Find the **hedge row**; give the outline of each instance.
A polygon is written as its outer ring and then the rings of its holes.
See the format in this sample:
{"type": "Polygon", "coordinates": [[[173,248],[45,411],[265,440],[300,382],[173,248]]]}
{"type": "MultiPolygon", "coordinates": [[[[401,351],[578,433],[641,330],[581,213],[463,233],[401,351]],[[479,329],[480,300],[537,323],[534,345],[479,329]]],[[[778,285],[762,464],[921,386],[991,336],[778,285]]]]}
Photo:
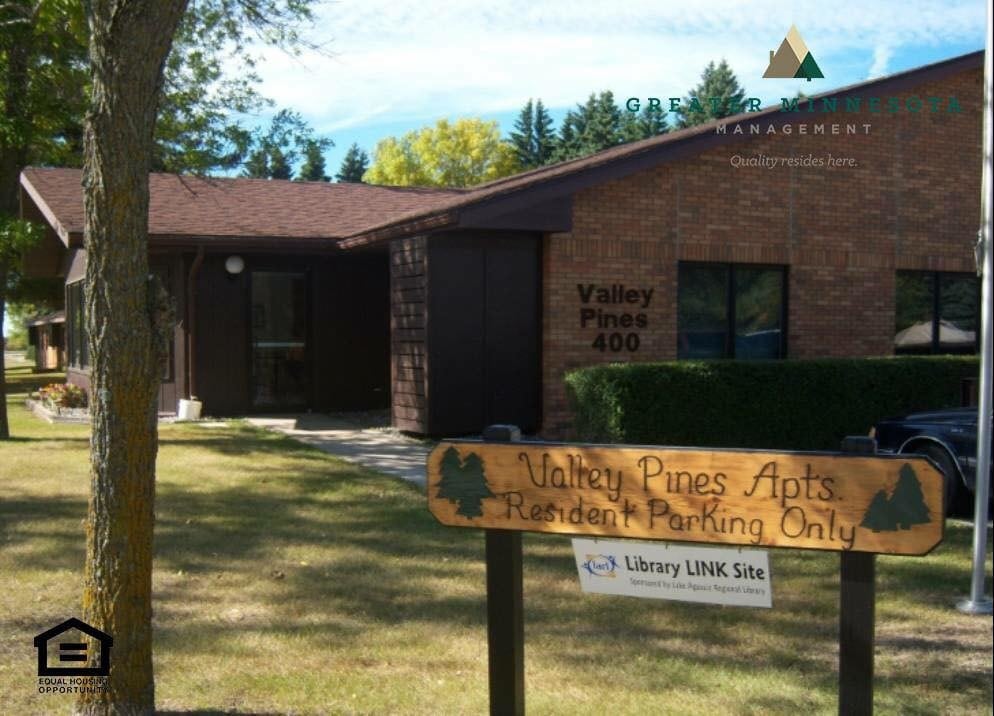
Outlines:
{"type": "Polygon", "coordinates": [[[640,444],[836,450],[843,436],[865,434],[878,419],[917,410],[960,406],[963,379],[978,376],[977,357],[942,356],[770,361],[689,361],[609,365],[586,368],[567,373],[566,379],[579,439],[589,441],[640,444]]]}

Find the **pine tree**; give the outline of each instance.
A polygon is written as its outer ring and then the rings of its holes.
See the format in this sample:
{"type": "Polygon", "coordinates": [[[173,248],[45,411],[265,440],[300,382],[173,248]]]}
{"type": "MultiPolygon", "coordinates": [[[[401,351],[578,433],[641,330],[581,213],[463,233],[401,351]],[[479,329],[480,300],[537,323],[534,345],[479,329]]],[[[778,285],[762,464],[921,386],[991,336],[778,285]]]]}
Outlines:
{"type": "Polygon", "coordinates": [[[457,449],[450,446],[443,455],[440,465],[441,476],[436,486],[437,490],[436,496],[440,499],[447,499],[453,502],[457,501],[458,497],[461,493],[459,485],[462,474],[462,464],[457,449]]]}
{"type": "Polygon", "coordinates": [[[514,148],[518,162],[523,169],[529,169],[538,166],[537,159],[537,153],[535,144],[534,107],[531,97],[519,113],[514,125],[514,130],[510,135],[510,142],[514,148]]]}
{"type": "Polygon", "coordinates": [[[738,113],[742,110],[745,93],[727,62],[723,59],[717,66],[712,60],[703,71],[700,84],[689,92],[688,97],[684,99],[680,112],[679,127],[687,127],[702,124],[738,113]]]}
{"type": "Polygon", "coordinates": [[[874,496],[864,515],[863,519],[859,526],[871,529],[873,532],[888,531],[896,530],[896,523],[891,510],[891,506],[885,490],[879,490],[874,496]]]}
{"type": "Polygon", "coordinates": [[[553,131],[553,120],[539,98],[535,105],[533,123],[533,130],[536,167],[551,163],[555,146],[555,135],[553,131]]]}
{"type": "Polygon", "coordinates": [[[274,146],[270,149],[269,156],[269,177],[273,179],[289,180],[293,177],[293,172],[287,157],[279,146],[274,146]]]}
{"type": "Polygon", "coordinates": [[[297,178],[298,181],[322,181],[326,182],[330,181],[330,177],[325,173],[326,169],[325,161],[321,144],[315,140],[308,140],[305,146],[304,153],[304,161],[297,178]]]}
{"type": "Polygon", "coordinates": [[[590,154],[620,144],[622,140],[621,129],[621,112],[614,100],[613,91],[603,91],[595,98],[592,94],[585,108],[587,114],[583,142],[585,153],[590,154]]]}
{"type": "Polygon", "coordinates": [[[269,162],[268,153],[261,147],[251,152],[244,164],[243,173],[244,176],[255,178],[269,178],[269,162]]]}
{"type": "Polygon", "coordinates": [[[931,519],[929,511],[925,503],[920,482],[910,464],[905,463],[900,470],[898,481],[890,500],[890,507],[896,523],[900,529],[909,529],[912,525],[929,523],[931,519]]]}
{"type": "Polygon", "coordinates": [[[338,182],[355,183],[362,183],[364,174],[369,167],[369,158],[366,152],[359,147],[357,143],[353,143],[349,148],[335,177],[338,182]]]}
{"type": "Polygon", "coordinates": [[[809,51],[805,56],[795,75],[795,78],[805,78],[810,82],[812,78],[823,78],[824,76],[811,53],[809,51]]]}
{"type": "Polygon", "coordinates": [[[583,156],[583,150],[581,144],[581,137],[583,128],[581,117],[571,109],[564,117],[553,154],[555,161],[564,161],[583,156]]]}
{"type": "Polygon", "coordinates": [[[651,107],[647,104],[638,116],[638,125],[641,132],[641,138],[649,138],[663,134],[669,131],[669,127],[667,119],[667,113],[660,107],[651,107]]]}
{"type": "Polygon", "coordinates": [[[482,500],[494,496],[487,483],[483,461],[476,453],[470,453],[463,462],[462,470],[463,480],[457,513],[468,518],[474,518],[482,515],[482,500]]]}

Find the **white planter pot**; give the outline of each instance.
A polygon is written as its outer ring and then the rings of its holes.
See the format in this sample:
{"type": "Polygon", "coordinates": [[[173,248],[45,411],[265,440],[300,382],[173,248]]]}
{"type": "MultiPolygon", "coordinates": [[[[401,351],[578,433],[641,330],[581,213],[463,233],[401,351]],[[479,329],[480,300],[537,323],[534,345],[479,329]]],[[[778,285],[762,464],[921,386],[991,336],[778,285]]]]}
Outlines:
{"type": "Polygon", "coordinates": [[[178,401],[177,420],[199,420],[201,416],[202,406],[202,401],[194,400],[181,399],[178,401]]]}

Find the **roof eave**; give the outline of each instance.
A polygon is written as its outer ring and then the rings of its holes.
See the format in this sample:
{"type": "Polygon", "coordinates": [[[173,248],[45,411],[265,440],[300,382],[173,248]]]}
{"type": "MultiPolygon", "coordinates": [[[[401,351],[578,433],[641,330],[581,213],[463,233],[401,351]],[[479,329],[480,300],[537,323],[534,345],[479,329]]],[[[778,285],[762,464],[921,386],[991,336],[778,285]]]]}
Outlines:
{"type": "Polygon", "coordinates": [[[20,184],[56,234],[66,247],[69,248],[73,239],[73,232],[67,229],[44,199],[39,191],[31,182],[27,175],[22,172],[20,176],[20,184]]]}

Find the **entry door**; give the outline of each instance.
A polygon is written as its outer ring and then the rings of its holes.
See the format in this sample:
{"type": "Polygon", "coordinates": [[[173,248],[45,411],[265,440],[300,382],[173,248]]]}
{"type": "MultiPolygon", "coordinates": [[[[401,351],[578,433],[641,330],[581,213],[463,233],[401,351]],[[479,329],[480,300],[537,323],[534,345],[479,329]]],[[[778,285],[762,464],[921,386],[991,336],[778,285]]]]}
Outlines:
{"type": "Polygon", "coordinates": [[[310,391],[307,331],[307,276],[302,272],[257,271],[251,274],[251,355],[252,403],[254,408],[275,409],[296,409],[308,407],[310,391]]]}

